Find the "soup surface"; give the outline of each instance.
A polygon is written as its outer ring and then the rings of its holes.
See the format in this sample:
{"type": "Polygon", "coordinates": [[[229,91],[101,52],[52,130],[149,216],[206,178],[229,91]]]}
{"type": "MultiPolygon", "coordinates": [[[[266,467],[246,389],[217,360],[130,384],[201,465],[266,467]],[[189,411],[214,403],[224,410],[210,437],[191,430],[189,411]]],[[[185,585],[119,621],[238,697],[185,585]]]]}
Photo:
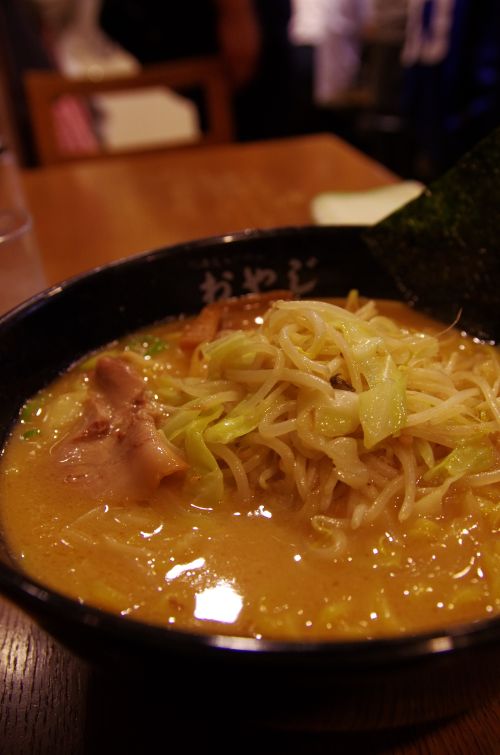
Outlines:
{"type": "Polygon", "coordinates": [[[409,632],[487,617],[500,611],[500,363],[498,351],[443,328],[396,302],[364,302],[352,293],[344,309],[332,302],[254,301],[208,307],[196,320],[161,324],[127,337],[82,361],[25,404],[1,459],[0,516],[12,555],[27,573],[53,588],[86,603],[136,619],[193,630],[271,638],[365,638],[409,632]]]}

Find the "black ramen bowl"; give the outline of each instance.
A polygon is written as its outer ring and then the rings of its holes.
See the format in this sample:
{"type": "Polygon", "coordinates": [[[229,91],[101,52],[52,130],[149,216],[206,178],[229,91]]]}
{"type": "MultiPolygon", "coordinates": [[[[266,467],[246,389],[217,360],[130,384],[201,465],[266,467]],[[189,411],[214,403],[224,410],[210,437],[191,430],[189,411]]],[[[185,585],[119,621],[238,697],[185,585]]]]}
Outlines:
{"type": "MultiPolygon", "coordinates": [[[[136,622],[81,604],[50,589],[23,573],[10,557],[5,543],[0,543],[0,591],[26,611],[63,644],[107,673],[158,683],[170,706],[194,689],[201,695],[203,710],[233,711],[280,725],[325,729],[378,728],[435,720],[458,713],[493,696],[500,687],[500,617],[413,635],[365,641],[320,642],[260,641],[248,638],[196,634],[136,622]]],[[[174,315],[195,312],[211,299],[273,288],[290,288],[299,295],[318,297],[344,295],[353,287],[369,297],[398,298],[398,293],[364,246],[360,228],[304,228],[248,232],[184,244],[135,257],[95,270],[46,291],[0,319],[0,445],[3,444],[23,402],[82,355],[131,330],[174,315]]]]}

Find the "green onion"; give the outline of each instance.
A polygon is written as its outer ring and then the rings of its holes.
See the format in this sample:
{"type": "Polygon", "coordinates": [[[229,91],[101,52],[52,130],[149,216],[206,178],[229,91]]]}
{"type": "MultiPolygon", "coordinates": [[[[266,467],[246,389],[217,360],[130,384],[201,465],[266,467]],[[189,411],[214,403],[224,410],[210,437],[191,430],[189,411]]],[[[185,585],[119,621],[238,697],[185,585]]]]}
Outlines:
{"type": "Polygon", "coordinates": [[[128,340],[126,347],[131,350],[144,356],[153,357],[165,350],[168,345],[165,340],[157,336],[149,334],[143,334],[145,335],[135,336],[128,340]]]}
{"type": "Polygon", "coordinates": [[[25,423],[30,421],[36,416],[40,413],[41,409],[40,403],[35,401],[29,401],[23,406],[21,413],[21,421],[25,423]]]}
{"type": "Polygon", "coordinates": [[[40,435],[40,429],[36,428],[32,428],[30,429],[25,431],[21,436],[23,440],[29,440],[40,435]]]}

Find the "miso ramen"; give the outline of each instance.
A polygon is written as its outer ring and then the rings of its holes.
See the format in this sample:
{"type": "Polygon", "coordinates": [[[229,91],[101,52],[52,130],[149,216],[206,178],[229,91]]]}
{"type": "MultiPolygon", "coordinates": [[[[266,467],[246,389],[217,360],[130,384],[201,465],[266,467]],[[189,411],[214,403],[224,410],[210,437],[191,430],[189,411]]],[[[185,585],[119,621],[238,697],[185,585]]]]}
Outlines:
{"type": "Polygon", "coordinates": [[[26,572],[50,587],[80,601],[131,618],[182,629],[268,638],[309,639],[367,638],[408,633],[492,616],[500,610],[500,360],[498,350],[434,323],[398,303],[363,300],[353,291],[345,301],[294,301],[283,291],[267,297],[247,297],[206,307],[197,318],[160,324],[126,337],[85,358],[24,405],[2,456],[0,483],[1,524],[13,557],[26,572]]]}

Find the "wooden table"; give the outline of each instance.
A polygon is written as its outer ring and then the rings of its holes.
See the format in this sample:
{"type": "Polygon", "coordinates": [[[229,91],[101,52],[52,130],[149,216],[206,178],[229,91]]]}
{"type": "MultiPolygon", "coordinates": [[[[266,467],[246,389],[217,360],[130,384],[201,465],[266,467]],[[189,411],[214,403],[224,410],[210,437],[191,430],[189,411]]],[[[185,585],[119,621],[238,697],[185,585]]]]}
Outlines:
{"type": "Polygon", "coordinates": [[[390,172],[333,137],[318,136],[303,139],[187,150],[99,162],[95,161],[34,171],[25,175],[25,185],[49,281],[55,282],[89,268],[145,250],[195,238],[250,228],[303,224],[311,222],[310,201],[317,192],[335,189],[365,189],[395,181],[390,172]]]}
{"type": "MultiPolygon", "coordinates": [[[[363,189],[394,182],[394,175],[330,135],[267,143],[235,145],[55,167],[26,173],[23,181],[33,216],[49,282],[54,283],[89,268],[144,250],[207,235],[249,228],[310,223],[309,203],[316,193],[331,189],[363,189]]],[[[118,686],[63,649],[16,608],[0,598],[0,755],[60,755],[164,752],[175,746],[178,734],[185,752],[215,748],[232,753],[249,748],[265,753],[392,753],[402,755],[494,755],[500,751],[499,702],[449,721],[397,731],[370,734],[286,733],[258,728],[242,731],[230,726],[207,728],[196,723],[196,703],[189,712],[192,724],[169,720],[168,712],[157,698],[146,704],[147,690],[118,686]]]]}

